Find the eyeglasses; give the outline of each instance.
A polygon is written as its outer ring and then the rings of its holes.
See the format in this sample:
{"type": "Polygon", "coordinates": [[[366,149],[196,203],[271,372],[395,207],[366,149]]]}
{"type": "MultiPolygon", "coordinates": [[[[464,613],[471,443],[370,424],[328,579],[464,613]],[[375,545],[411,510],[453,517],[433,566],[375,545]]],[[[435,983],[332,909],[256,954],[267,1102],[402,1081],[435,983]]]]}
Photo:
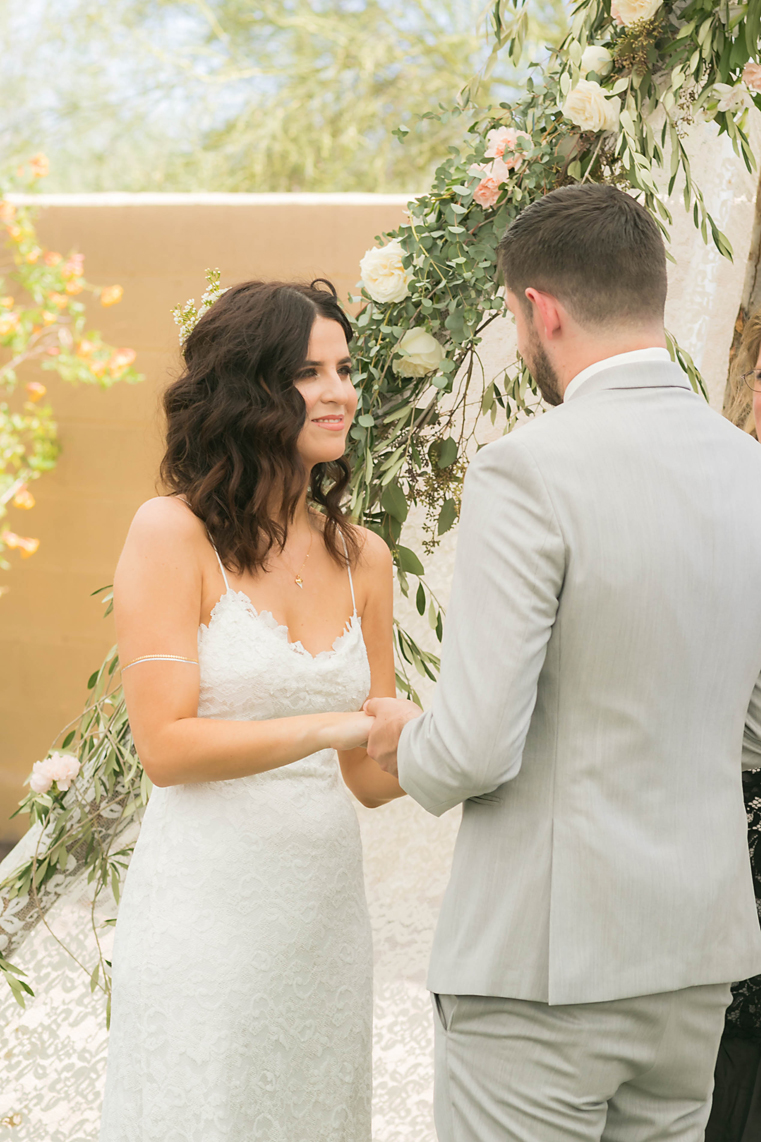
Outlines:
{"type": "Polygon", "coordinates": [[[761,392],[761,369],[758,368],[744,374],[743,374],[742,378],[746,385],[755,392],[761,392]]]}

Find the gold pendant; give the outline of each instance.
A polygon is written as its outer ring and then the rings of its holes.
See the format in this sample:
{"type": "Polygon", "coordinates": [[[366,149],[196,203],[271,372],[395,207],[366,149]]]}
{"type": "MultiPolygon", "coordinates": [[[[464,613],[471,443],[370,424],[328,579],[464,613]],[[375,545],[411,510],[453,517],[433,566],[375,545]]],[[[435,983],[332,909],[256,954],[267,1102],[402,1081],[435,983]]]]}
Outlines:
{"type": "Polygon", "coordinates": [[[300,575],[299,575],[295,577],[295,581],[296,585],[303,589],[303,581],[300,575]]]}

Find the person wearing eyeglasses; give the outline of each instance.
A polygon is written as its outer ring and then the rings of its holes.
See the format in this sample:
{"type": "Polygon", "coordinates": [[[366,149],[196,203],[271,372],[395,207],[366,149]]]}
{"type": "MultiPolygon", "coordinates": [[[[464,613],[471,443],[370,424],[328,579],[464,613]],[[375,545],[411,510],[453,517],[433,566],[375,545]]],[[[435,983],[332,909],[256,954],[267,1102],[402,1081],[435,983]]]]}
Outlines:
{"type": "MultiPolygon", "coordinates": [[[[705,1142],[757,1142],[761,1137],[761,975],[732,984],[732,1000],[725,1015],[725,1028],[720,1044],[716,1067],[712,1110],[706,1130],[705,1142]]],[[[740,377],[725,412],[729,419],[755,437],[761,440],[761,309],[746,322],[738,355],[736,368],[740,377]]],[[[761,919],[761,769],[744,771],[742,777],[748,824],[748,840],[758,911],[761,919]]]]}

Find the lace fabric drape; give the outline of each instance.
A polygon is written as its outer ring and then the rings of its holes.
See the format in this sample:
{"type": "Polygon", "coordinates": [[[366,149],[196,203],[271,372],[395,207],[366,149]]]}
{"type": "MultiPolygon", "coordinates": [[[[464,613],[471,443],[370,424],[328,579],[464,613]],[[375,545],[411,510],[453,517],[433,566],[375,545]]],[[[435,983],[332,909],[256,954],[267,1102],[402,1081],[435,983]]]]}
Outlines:
{"type": "MultiPolygon", "coordinates": [[[[726,1013],[725,1036],[751,1039],[761,1045],[761,974],[732,985],[732,1001],[726,1013]]],[[[748,839],[751,865],[755,890],[757,909],[761,923],[761,769],[743,772],[743,786],[748,825],[748,839]]]]}

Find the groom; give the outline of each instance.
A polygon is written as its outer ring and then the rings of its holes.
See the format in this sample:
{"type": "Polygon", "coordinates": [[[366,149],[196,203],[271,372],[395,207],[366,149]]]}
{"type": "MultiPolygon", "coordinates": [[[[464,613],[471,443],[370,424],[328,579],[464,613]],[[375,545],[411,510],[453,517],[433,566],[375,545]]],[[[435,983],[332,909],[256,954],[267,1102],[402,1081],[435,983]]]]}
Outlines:
{"type": "Polygon", "coordinates": [[[644,207],[611,186],[585,185],[556,190],[522,212],[500,244],[499,259],[522,355],[552,410],[478,452],[467,473],[440,680],[430,712],[393,699],[373,699],[365,707],[375,718],[368,750],[426,810],[438,816],[462,802],[463,818],[434,945],[429,981],[436,1005],[436,1121],[440,1142],[699,1142],[703,1136],[730,981],[761,973],[761,943],[747,850],[740,766],[761,767],[761,449],[697,397],[665,348],[666,259],[658,228],[644,207]]]}

